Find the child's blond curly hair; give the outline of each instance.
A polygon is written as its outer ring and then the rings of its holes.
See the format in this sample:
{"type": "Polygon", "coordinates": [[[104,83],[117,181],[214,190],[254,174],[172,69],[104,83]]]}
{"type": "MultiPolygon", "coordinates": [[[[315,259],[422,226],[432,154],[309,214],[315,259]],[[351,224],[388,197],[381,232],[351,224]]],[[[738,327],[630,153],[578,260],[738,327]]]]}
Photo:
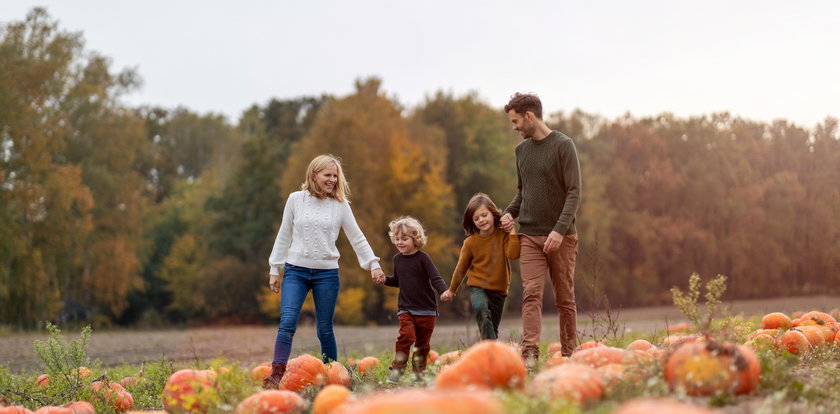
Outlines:
{"type": "Polygon", "coordinates": [[[417,249],[424,247],[427,241],[427,237],[421,223],[415,218],[408,216],[404,216],[393,220],[389,223],[389,236],[392,242],[395,242],[395,237],[400,234],[402,234],[412,238],[417,249]]]}

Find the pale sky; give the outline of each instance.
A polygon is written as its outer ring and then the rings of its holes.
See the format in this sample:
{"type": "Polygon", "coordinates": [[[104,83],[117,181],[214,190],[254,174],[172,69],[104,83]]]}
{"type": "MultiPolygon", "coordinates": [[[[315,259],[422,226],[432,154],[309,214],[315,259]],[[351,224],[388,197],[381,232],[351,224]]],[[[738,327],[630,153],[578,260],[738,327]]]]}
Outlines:
{"type": "Polygon", "coordinates": [[[235,123],[243,110],[257,102],[326,93],[340,96],[352,92],[355,79],[374,75],[382,78],[385,92],[409,107],[422,103],[425,97],[440,89],[460,95],[475,90],[486,103],[501,108],[515,91],[535,92],[542,98],[545,112],[580,110],[613,118],[628,112],[639,117],[668,111],[684,117],[722,111],[761,121],[784,118],[809,128],[830,116],[840,117],[840,1],[709,0],[688,2],[669,0],[629,1],[443,1],[361,0],[347,1],[75,0],[3,0],[0,4],[0,22],[21,21],[33,6],[44,6],[66,31],[83,31],[88,48],[112,58],[115,70],[135,66],[144,81],[143,88],[124,99],[129,104],[149,104],[172,108],[181,105],[197,112],[218,112],[235,123]]]}

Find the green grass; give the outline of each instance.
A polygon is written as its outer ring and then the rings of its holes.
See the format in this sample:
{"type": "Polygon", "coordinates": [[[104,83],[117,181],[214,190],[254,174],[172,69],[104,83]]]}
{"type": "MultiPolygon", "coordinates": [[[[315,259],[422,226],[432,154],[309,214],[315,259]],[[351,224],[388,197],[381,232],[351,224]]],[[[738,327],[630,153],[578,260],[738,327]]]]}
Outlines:
{"type": "MultiPolygon", "coordinates": [[[[530,395],[526,392],[500,391],[495,392],[508,412],[516,414],[535,413],[610,413],[626,401],[639,397],[668,397],[724,409],[730,413],[770,412],[775,413],[813,412],[820,413],[840,412],[840,346],[824,346],[801,357],[772,349],[761,349],[757,351],[762,367],[761,383],[755,393],[744,396],[720,395],[709,397],[690,397],[672,393],[663,379],[661,364],[653,362],[643,367],[643,374],[614,383],[602,400],[582,405],[530,395]]],[[[37,372],[14,374],[0,365],[0,399],[9,405],[22,405],[33,410],[46,405],[59,405],[78,400],[89,400],[99,413],[109,414],[115,411],[107,402],[94,396],[87,384],[94,379],[115,381],[135,375],[141,380],[127,388],[134,398],[134,410],[159,410],[163,408],[161,394],[167,378],[178,369],[212,369],[219,373],[215,395],[206,397],[213,402],[209,413],[225,413],[233,411],[239,402],[261,389],[261,383],[250,378],[251,367],[221,358],[178,363],[165,359],[134,365],[103,367],[96,361],[89,361],[84,354],[84,337],[75,342],[65,342],[57,330],[51,333],[50,340],[41,344],[38,353],[44,359],[43,370],[56,378],[45,389],[36,385],[37,372]],[[72,375],[83,362],[92,369],[92,375],[84,380],[72,375]]],[[[363,375],[351,369],[354,395],[363,395],[377,391],[416,387],[433,387],[437,368],[433,364],[420,379],[415,379],[409,369],[397,385],[386,384],[393,355],[390,351],[374,355],[382,362],[373,372],[363,375]]],[[[758,324],[758,318],[735,317],[716,320],[711,324],[711,331],[724,333],[723,338],[741,343],[758,324]]],[[[607,345],[623,347],[636,339],[656,340],[666,336],[665,331],[651,337],[631,334],[604,340],[607,345]]],[[[318,390],[311,387],[300,394],[311,402],[318,390]]],[[[350,356],[357,359],[367,355],[363,352],[349,352],[350,356]]],[[[456,349],[436,349],[440,354],[456,349]]],[[[542,343],[542,351],[546,349],[549,343],[542,343]]],[[[542,361],[550,357],[543,352],[542,361]]]]}

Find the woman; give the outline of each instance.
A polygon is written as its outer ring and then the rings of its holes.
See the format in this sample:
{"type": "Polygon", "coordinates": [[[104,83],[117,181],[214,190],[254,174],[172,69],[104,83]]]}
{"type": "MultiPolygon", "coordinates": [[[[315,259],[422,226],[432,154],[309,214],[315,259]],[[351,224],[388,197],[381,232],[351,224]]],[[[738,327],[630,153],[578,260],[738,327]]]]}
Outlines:
{"type": "Polygon", "coordinates": [[[340,229],[343,229],[355,252],[362,268],[370,271],[374,280],[385,278],[378,261],[355,219],[347,199],[350,191],[339,160],[331,155],[320,155],[310,162],[300,191],[290,194],[284,209],[283,219],[269,259],[270,269],[269,285],[275,293],[281,292],[281,316],[276,340],[271,374],[264,378],[264,388],[278,388],[291,352],[292,339],[296,330],[300,310],[308,292],[312,290],[316,313],[317,334],[320,341],[324,362],[337,359],[337,347],[333,331],[334,313],[340,284],[338,266],[339,253],[335,244],[340,229]],[[282,290],[279,284],[279,274],[283,267],[282,290]]]}

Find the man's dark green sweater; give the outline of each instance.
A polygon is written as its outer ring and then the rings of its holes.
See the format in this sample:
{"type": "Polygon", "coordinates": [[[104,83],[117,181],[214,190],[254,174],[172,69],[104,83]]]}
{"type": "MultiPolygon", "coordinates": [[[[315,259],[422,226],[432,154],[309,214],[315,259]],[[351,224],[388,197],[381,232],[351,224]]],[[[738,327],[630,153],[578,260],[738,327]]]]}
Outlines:
{"type": "Polygon", "coordinates": [[[519,217],[520,233],[528,235],[546,236],[553,230],[562,235],[576,234],[575,217],[581,198],[581,174],[576,148],[571,138],[557,131],[553,131],[542,140],[526,139],[516,147],[516,160],[518,184],[517,194],[505,211],[515,218],[519,217]]]}

